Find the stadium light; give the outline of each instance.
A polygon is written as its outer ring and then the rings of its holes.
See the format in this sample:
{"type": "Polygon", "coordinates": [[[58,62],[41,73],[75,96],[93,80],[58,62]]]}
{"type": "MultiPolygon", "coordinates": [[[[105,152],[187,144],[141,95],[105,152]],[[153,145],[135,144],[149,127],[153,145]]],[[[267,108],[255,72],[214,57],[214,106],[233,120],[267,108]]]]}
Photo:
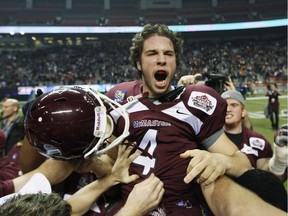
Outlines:
{"type": "MultiPolygon", "coordinates": [[[[55,34],[72,33],[84,34],[97,33],[135,33],[141,31],[143,27],[141,26],[0,26],[0,34],[4,34],[25,32],[27,34],[44,34],[51,33],[55,34]]],[[[248,22],[227,23],[219,24],[212,24],[190,25],[169,25],[169,28],[174,31],[183,32],[213,31],[236,30],[250,29],[265,28],[275,27],[288,26],[288,19],[286,18],[284,19],[280,19],[260,21],[248,22]]]]}

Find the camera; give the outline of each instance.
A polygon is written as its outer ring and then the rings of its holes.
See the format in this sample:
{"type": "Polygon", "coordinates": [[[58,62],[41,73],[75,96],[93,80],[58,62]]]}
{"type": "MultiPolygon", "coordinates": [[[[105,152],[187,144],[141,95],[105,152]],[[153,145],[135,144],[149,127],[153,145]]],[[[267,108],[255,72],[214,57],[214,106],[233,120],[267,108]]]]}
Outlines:
{"type": "Polygon", "coordinates": [[[224,83],[225,84],[228,80],[229,82],[228,77],[225,76],[220,74],[215,74],[211,73],[209,74],[205,74],[204,78],[205,84],[205,85],[210,87],[217,91],[220,95],[221,94],[225,91],[224,83]]]}

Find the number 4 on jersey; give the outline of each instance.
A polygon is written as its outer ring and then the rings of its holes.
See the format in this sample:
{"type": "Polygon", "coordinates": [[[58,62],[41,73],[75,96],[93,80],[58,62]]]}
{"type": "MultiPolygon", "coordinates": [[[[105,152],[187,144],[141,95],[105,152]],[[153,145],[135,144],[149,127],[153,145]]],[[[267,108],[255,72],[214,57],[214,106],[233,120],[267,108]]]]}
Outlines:
{"type": "MultiPolygon", "coordinates": [[[[156,141],[157,131],[158,130],[155,130],[149,129],[145,135],[144,136],[139,146],[139,148],[147,150],[150,155],[153,155],[155,149],[157,145],[156,141]]],[[[155,167],[155,158],[150,158],[147,156],[140,155],[132,162],[139,165],[142,165],[144,168],[142,173],[143,175],[147,175],[149,173],[150,169],[155,167]]]]}

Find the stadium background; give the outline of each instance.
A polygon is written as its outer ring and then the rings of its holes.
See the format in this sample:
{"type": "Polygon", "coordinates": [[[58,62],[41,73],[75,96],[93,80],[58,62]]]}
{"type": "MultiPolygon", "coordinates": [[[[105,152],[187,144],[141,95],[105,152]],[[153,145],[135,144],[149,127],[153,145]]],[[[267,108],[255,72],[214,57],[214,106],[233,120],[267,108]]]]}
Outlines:
{"type": "MultiPolygon", "coordinates": [[[[181,32],[186,44],[199,42],[208,43],[222,43],[226,41],[236,40],[255,41],[261,40],[266,41],[285,41],[286,59],[287,57],[287,0],[281,0],[166,0],[52,0],[0,0],[0,56],[12,52],[30,51],[57,46],[83,46],[96,46],[103,41],[109,42],[122,41],[129,41],[135,33],[99,33],[95,32],[65,33],[41,33],[9,32],[1,31],[7,27],[36,27],[46,29],[53,27],[89,27],[142,26],[146,23],[164,23],[168,25],[208,25],[235,23],[236,27],[241,22],[267,21],[271,20],[286,19],[286,24],[278,27],[249,28],[249,29],[217,31],[201,31],[181,32]]],[[[254,99],[247,93],[247,105],[255,130],[263,134],[272,142],[274,133],[270,128],[270,121],[263,116],[263,109],[268,99],[263,97],[266,83],[256,83],[257,89],[254,99]]],[[[0,98],[7,96],[15,97],[24,103],[33,97],[33,92],[28,87],[28,94],[19,95],[19,87],[23,87],[23,83],[15,83],[11,86],[0,85],[0,98]]],[[[281,108],[280,124],[287,122],[287,63],[286,70],[278,83],[283,96],[280,100],[281,108]]],[[[5,62],[0,61],[0,83],[5,83],[9,75],[5,70],[5,62]]],[[[84,48],[82,55],[86,54],[84,48]]]]}

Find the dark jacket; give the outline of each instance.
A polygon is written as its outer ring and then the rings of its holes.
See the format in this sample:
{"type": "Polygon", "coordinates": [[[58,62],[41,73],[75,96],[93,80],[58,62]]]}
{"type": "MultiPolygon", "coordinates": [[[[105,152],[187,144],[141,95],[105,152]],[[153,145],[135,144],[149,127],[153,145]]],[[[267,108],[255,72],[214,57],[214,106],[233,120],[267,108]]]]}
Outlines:
{"type": "Polygon", "coordinates": [[[25,135],[24,128],[24,118],[23,116],[19,116],[15,119],[14,123],[11,128],[6,139],[5,151],[5,155],[9,154],[8,153],[16,143],[23,140],[24,138],[24,133],[25,135]]]}

